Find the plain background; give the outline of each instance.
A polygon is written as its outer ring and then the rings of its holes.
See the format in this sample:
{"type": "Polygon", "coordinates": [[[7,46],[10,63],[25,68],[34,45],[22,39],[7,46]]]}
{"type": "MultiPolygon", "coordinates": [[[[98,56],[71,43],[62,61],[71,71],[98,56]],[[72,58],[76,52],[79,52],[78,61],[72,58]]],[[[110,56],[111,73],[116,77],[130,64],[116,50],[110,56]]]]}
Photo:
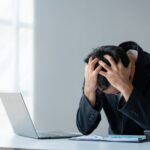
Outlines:
{"type": "MultiPolygon", "coordinates": [[[[35,123],[39,130],[55,130],[74,131],[78,131],[76,127],[76,114],[82,92],[82,86],[84,75],[84,65],[83,60],[88,53],[92,51],[93,48],[104,45],[110,45],[114,44],[117,45],[124,41],[132,40],[137,42],[145,51],[149,51],[150,47],[150,20],[149,22],[150,14],[150,0],[35,0],[35,10],[34,14],[35,18],[34,22],[35,26],[35,32],[34,36],[35,40],[34,61],[35,72],[34,77],[34,101],[35,107],[34,111],[35,123]]],[[[101,134],[106,134],[108,126],[107,121],[103,113],[102,117],[102,121],[95,132],[101,134]]]]}

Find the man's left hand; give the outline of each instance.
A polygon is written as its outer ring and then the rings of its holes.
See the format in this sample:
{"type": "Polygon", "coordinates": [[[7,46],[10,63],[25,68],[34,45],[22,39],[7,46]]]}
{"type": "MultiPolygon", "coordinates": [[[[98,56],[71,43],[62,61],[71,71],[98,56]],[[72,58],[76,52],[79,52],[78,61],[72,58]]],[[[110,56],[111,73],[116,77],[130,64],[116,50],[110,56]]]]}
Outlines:
{"type": "Polygon", "coordinates": [[[103,56],[108,60],[111,65],[112,66],[107,65],[105,62],[101,61],[99,61],[99,64],[107,71],[102,71],[102,70],[98,73],[103,76],[109,81],[111,85],[117,89],[117,90],[121,92],[125,99],[127,101],[133,89],[133,87],[131,81],[129,79],[131,75],[131,70],[132,64],[131,60],[130,62],[128,66],[129,67],[125,67],[122,63],[120,59],[118,63],[115,63],[115,62],[111,56],[107,55],[103,56]]]}

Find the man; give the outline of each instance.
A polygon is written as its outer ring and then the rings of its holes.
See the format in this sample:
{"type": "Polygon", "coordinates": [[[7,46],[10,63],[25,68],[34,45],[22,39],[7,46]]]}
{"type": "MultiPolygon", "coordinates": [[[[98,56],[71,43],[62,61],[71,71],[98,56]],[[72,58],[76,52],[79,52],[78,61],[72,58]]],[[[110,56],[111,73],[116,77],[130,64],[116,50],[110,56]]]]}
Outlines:
{"type": "Polygon", "coordinates": [[[103,46],[94,50],[85,60],[86,64],[85,69],[85,78],[83,88],[83,94],[81,98],[76,120],[77,126],[80,132],[86,135],[91,133],[98,125],[101,119],[100,111],[103,108],[108,120],[109,124],[109,134],[124,134],[129,135],[131,134],[136,135],[140,135],[144,134],[144,130],[150,129],[150,54],[144,52],[140,46],[137,43],[128,41],[123,43],[118,46],[103,46]]]}

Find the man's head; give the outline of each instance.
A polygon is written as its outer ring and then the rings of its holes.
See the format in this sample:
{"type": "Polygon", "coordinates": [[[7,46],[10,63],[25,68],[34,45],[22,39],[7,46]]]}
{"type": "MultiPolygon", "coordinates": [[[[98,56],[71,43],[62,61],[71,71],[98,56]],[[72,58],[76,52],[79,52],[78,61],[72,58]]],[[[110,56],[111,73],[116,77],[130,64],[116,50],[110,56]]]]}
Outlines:
{"type": "MultiPolygon", "coordinates": [[[[85,61],[87,64],[89,59],[91,56],[94,60],[94,58],[98,58],[100,60],[104,61],[107,65],[111,66],[107,59],[103,56],[107,54],[110,55],[117,64],[120,59],[122,63],[125,67],[128,67],[129,61],[129,59],[126,53],[121,47],[111,45],[109,46],[105,46],[99,47],[95,49],[86,57],[84,61],[85,61]]],[[[114,93],[118,91],[115,91],[106,78],[100,75],[98,75],[97,79],[97,83],[98,87],[100,90],[101,91],[106,91],[106,93],[111,93],[116,94],[114,93]]],[[[98,62],[95,66],[95,68],[99,65],[98,62]]],[[[105,71],[105,69],[103,68],[101,69],[105,71]]]]}

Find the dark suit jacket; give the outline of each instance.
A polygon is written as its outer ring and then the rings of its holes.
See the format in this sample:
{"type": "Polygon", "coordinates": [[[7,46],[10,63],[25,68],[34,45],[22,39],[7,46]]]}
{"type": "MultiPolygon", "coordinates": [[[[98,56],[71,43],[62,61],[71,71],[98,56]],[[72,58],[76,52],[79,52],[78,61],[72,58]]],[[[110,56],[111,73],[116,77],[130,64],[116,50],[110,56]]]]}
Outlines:
{"type": "Polygon", "coordinates": [[[129,134],[138,135],[142,135],[144,130],[150,129],[150,54],[149,54],[145,52],[140,48],[138,50],[138,56],[136,64],[135,77],[134,75],[133,84],[134,88],[130,96],[128,101],[121,107],[119,107],[119,103],[118,98],[116,95],[100,93],[96,92],[96,104],[95,108],[92,107],[83,93],[78,110],[76,120],[77,126],[80,132],[84,134],[90,134],[98,125],[101,119],[100,111],[103,108],[108,120],[109,124],[109,133],[112,134],[126,134],[131,135],[129,134]]]}

